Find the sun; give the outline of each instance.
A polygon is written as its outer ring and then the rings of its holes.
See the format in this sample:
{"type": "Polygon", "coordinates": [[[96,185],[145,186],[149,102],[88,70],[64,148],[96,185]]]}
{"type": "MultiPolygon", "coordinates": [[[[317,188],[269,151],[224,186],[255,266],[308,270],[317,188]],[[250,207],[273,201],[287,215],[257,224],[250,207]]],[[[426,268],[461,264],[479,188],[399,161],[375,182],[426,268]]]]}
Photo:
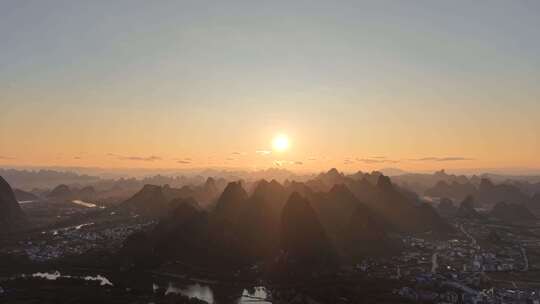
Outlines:
{"type": "Polygon", "coordinates": [[[289,149],[290,144],[289,141],[288,137],[286,135],[280,134],[280,135],[275,136],[272,142],[272,148],[277,152],[283,152],[289,149]]]}

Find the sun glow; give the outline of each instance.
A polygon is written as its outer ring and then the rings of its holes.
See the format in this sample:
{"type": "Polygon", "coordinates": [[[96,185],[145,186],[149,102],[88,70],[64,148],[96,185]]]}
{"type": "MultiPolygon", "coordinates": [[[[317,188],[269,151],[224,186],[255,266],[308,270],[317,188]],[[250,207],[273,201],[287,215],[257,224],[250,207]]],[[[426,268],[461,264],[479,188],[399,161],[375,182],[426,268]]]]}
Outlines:
{"type": "Polygon", "coordinates": [[[283,152],[289,149],[290,144],[289,141],[288,137],[286,135],[280,134],[282,135],[278,135],[273,139],[272,144],[273,150],[277,152],[283,152]]]}

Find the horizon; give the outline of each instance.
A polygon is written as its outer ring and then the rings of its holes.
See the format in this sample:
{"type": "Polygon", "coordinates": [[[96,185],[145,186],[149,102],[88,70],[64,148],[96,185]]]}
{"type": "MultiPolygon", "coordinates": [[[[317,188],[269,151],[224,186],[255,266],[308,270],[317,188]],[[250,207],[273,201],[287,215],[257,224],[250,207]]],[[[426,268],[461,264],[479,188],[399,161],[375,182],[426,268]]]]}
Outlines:
{"type": "Polygon", "coordinates": [[[390,177],[395,176],[415,174],[426,175],[431,175],[442,171],[449,175],[464,176],[470,177],[475,176],[492,175],[510,178],[525,177],[540,177],[540,170],[525,168],[493,168],[451,169],[441,168],[437,170],[415,171],[408,171],[395,167],[387,167],[370,170],[345,170],[341,167],[331,167],[321,170],[312,170],[302,171],[280,167],[254,168],[217,167],[169,168],[156,168],[132,167],[128,168],[86,167],[54,166],[0,166],[0,170],[11,170],[35,172],[42,170],[46,170],[92,176],[103,178],[140,178],[151,177],[160,175],[167,176],[200,176],[213,177],[223,174],[248,174],[270,172],[273,170],[301,177],[312,176],[327,172],[332,169],[336,169],[341,173],[348,175],[352,175],[359,172],[366,173],[379,172],[390,177]]]}
{"type": "Polygon", "coordinates": [[[420,1],[412,3],[368,2],[331,4],[320,1],[305,3],[210,3],[186,1],[156,5],[144,2],[86,3],[6,1],[0,4],[0,67],[0,105],[0,167],[83,167],[160,169],[239,168],[246,170],[282,168],[296,172],[318,172],[334,167],[349,172],[396,168],[409,172],[432,172],[444,168],[449,172],[540,172],[538,134],[540,127],[536,113],[540,113],[539,64],[540,45],[538,36],[540,4],[530,1],[492,1],[489,5],[462,1],[447,3],[420,1]]]}

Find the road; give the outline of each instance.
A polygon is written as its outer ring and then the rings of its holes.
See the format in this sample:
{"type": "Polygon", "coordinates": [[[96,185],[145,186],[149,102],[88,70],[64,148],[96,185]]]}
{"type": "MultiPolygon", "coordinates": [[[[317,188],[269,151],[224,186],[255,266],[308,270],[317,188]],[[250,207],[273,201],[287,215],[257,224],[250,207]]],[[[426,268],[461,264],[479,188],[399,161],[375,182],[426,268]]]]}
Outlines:
{"type": "Polygon", "coordinates": [[[523,255],[525,265],[524,266],[523,271],[528,271],[529,269],[529,263],[525,248],[524,247],[520,247],[522,255],[523,255]]]}
{"type": "Polygon", "coordinates": [[[436,273],[439,266],[438,263],[438,253],[435,252],[432,256],[432,266],[431,271],[432,273],[436,273]]]}
{"type": "Polygon", "coordinates": [[[460,225],[460,229],[471,241],[473,245],[476,245],[476,239],[471,235],[464,229],[463,225],[460,225]]]}

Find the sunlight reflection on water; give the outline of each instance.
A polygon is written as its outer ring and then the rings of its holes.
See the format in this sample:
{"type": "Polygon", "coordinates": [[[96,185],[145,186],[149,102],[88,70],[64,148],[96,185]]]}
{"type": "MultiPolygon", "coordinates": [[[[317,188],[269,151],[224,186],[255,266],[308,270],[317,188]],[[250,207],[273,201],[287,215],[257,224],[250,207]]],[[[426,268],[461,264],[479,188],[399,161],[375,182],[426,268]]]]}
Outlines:
{"type": "MultiPolygon", "coordinates": [[[[215,303],[214,293],[210,285],[192,284],[180,287],[169,281],[169,283],[164,294],[181,294],[193,298],[199,299],[211,304],[215,303]]],[[[272,302],[268,300],[269,296],[269,293],[265,287],[259,286],[248,289],[243,289],[241,297],[235,302],[238,304],[259,303],[264,304],[271,304],[272,302]]],[[[155,282],[152,286],[154,292],[158,290],[159,286],[155,282]]]]}

